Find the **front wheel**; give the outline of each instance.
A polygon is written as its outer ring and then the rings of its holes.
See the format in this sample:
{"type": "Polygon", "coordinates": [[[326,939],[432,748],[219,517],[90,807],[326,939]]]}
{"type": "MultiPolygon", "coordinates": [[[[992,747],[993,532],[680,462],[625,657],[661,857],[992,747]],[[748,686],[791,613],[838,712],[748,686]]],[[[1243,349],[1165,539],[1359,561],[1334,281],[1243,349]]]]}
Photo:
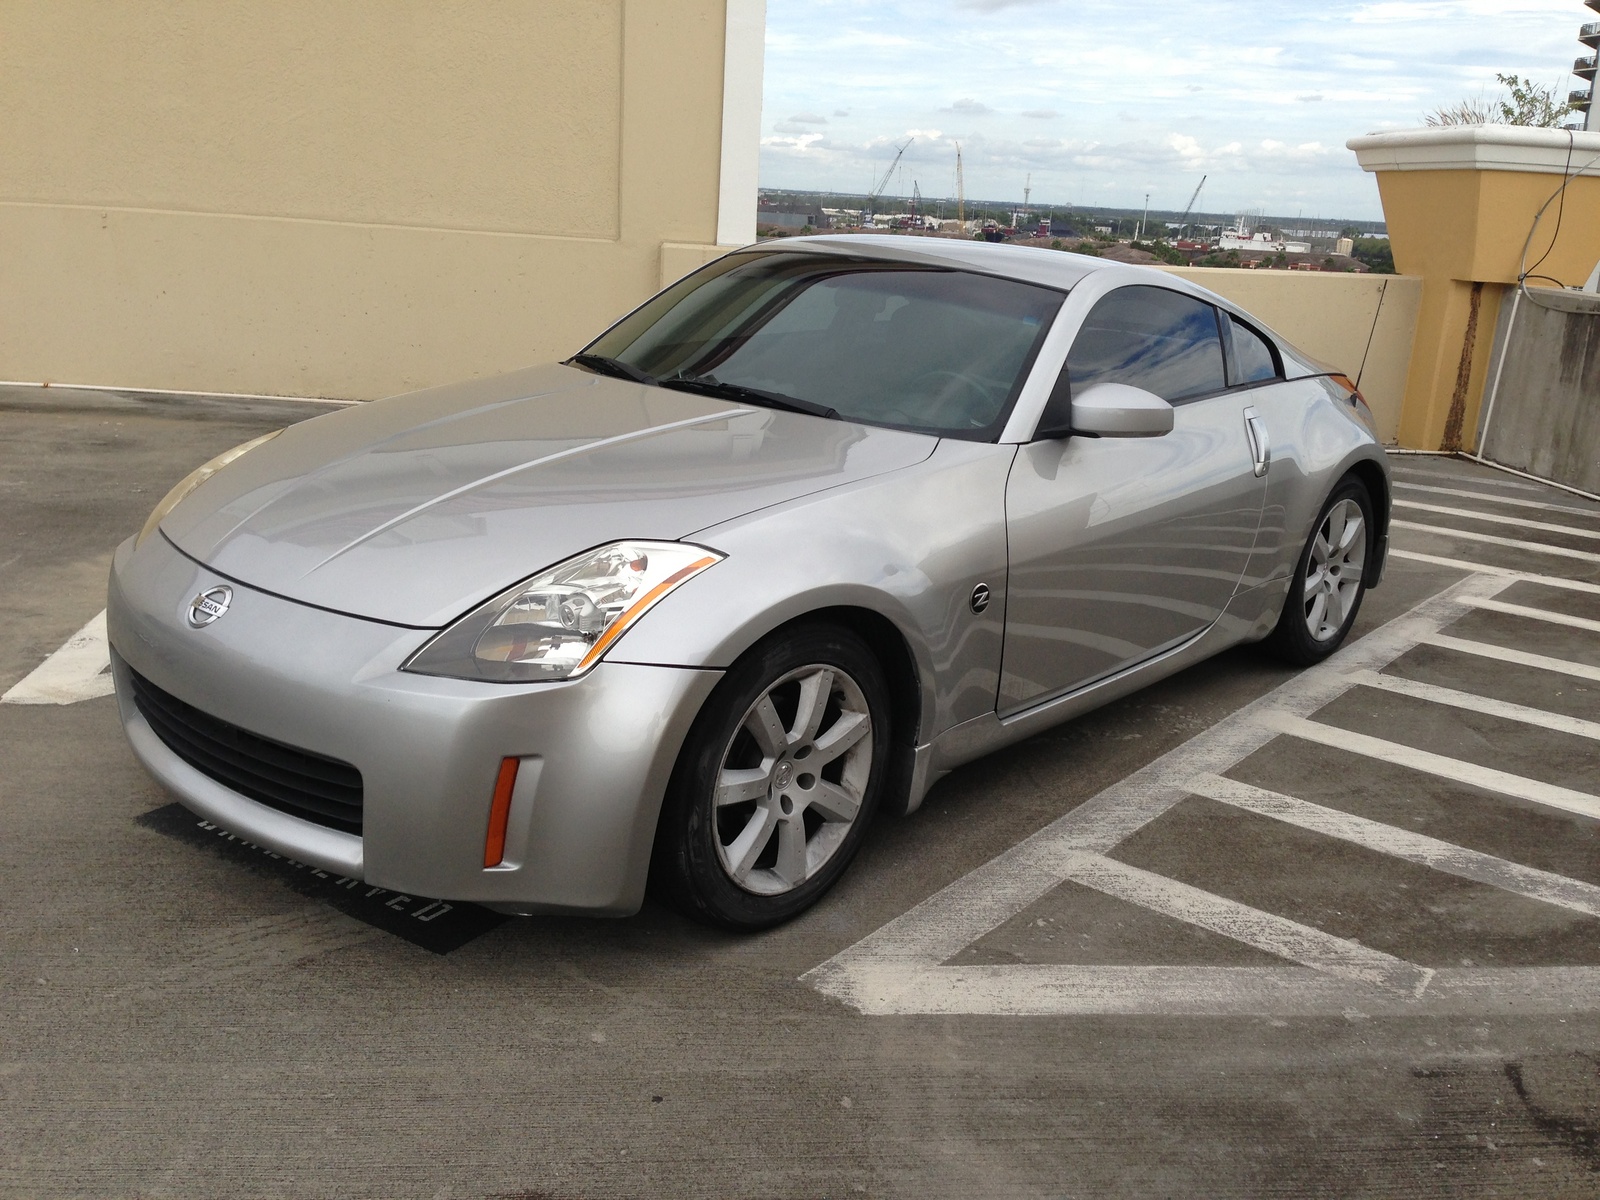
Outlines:
{"type": "Polygon", "coordinates": [[[1365,571],[1374,541],[1373,506],[1365,485],[1358,479],[1349,476],[1336,487],[1322,509],[1308,541],[1299,558],[1285,605],[1267,645],[1277,656],[1294,665],[1307,666],[1324,660],[1340,647],[1353,624],[1365,593],[1365,571]]]}
{"type": "Polygon", "coordinates": [[[888,691],[880,664],[864,642],[846,629],[818,625],[785,631],[754,648],[730,670],[707,701],[685,743],[661,815],[651,876],[652,887],[689,916],[725,928],[751,932],[785,921],[812,905],[839,878],[854,855],[876,806],[887,764],[890,741],[888,691]]]}

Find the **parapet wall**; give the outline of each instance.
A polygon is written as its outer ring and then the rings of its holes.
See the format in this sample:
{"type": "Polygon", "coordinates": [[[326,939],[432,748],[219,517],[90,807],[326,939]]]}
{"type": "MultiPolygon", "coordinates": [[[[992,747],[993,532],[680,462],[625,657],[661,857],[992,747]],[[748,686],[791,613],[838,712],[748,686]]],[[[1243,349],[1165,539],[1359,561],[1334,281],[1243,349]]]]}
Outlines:
{"type": "Polygon", "coordinates": [[[1492,461],[1591,493],[1600,493],[1600,296],[1549,289],[1530,289],[1530,298],[1515,295],[1506,305],[1497,335],[1479,435],[1480,455],[1492,461]]]}

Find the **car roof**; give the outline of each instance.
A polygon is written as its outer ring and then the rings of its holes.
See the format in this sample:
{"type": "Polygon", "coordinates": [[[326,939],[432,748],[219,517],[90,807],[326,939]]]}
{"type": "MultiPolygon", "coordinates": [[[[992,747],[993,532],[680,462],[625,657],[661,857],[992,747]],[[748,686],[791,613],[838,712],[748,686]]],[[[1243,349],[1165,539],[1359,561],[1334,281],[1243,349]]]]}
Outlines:
{"type": "Polygon", "coordinates": [[[860,234],[795,237],[761,244],[762,248],[831,253],[918,263],[948,265],[1068,290],[1092,272],[1124,266],[1069,252],[950,238],[860,234]]]}
{"type": "Polygon", "coordinates": [[[946,266],[990,274],[1068,291],[1092,275],[1101,274],[1109,286],[1142,284],[1162,287],[1199,298],[1245,320],[1272,338],[1282,352],[1286,378],[1333,373],[1336,369],[1307,355],[1251,313],[1193,280],[1149,266],[1117,262],[1065,251],[963,239],[900,235],[838,234],[782,238],[754,245],[745,249],[790,250],[946,266]]]}

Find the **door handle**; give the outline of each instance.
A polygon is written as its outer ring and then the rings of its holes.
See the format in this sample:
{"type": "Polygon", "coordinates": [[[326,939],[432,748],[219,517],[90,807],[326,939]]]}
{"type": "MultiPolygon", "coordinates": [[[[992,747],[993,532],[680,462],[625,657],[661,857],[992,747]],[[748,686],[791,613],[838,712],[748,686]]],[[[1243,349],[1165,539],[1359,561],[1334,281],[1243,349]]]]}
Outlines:
{"type": "Polygon", "coordinates": [[[1271,454],[1270,443],[1265,423],[1255,408],[1251,406],[1244,409],[1244,419],[1254,462],[1254,475],[1259,478],[1267,475],[1271,462],[1271,454]]]}

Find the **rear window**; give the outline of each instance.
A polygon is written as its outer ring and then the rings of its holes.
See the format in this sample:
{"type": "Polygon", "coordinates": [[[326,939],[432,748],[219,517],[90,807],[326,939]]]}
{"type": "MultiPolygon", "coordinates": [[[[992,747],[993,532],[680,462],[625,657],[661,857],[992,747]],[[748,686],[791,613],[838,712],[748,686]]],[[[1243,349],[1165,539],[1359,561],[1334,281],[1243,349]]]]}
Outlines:
{"type": "Polygon", "coordinates": [[[1215,309],[1202,301],[1161,287],[1131,286],[1113,291],[1096,304],[1077,336],[1067,358],[1070,383],[1075,393],[1096,382],[1115,382],[1140,387],[1170,402],[1219,391],[1226,386],[1223,349],[1215,309]]]}
{"type": "Polygon", "coordinates": [[[1235,377],[1230,381],[1235,384],[1244,384],[1280,378],[1276,355],[1267,340],[1260,333],[1229,315],[1235,359],[1235,377]]]}
{"type": "Polygon", "coordinates": [[[585,352],[622,361],[661,381],[690,376],[786,396],[834,409],[840,417],[941,435],[986,440],[998,435],[1043,338],[1065,295],[1052,289],[953,269],[789,251],[734,254],[681,281],[603,334],[585,352]]]}

